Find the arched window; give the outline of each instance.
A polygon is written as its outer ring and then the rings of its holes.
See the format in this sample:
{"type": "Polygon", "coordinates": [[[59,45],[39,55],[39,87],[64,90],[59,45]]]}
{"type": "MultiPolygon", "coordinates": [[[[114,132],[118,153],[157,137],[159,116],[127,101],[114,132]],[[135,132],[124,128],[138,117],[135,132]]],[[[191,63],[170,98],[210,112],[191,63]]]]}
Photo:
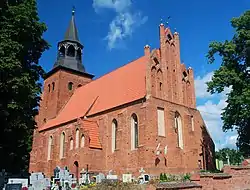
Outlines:
{"type": "Polygon", "coordinates": [[[49,83],[48,85],[48,91],[49,93],[51,89],[49,88],[51,88],[49,83]]]}
{"type": "Polygon", "coordinates": [[[53,138],[54,137],[50,136],[48,142],[48,151],[47,160],[51,160],[51,156],[52,144],[53,138]]]}
{"type": "Polygon", "coordinates": [[[76,129],[76,140],[75,144],[76,142],[75,147],[76,149],[79,148],[79,129],[76,129]]]}
{"type": "Polygon", "coordinates": [[[62,159],[65,155],[64,156],[65,152],[65,134],[64,131],[61,135],[60,140],[60,159],[62,159]]]}
{"type": "Polygon", "coordinates": [[[74,83],[70,82],[68,84],[68,90],[70,90],[70,92],[73,88],[73,84],[74,83]]]}
{"type": "Polygon", "coordinates": [[[117,148],[117,133],[118,125],[116,120],[114,119],[112,122],[112,152],[114,152],[117,148]]]}
{"type": "Polygon", "coordinates": [[[70,45],[67,49],[67,56],[71,57],[75,57],[75,49],[73,45],[70,45]]]}
{"type": "Polygon", "coordinates": [[[137,114],[132,114],[131,119],[131,149],[133,150],[137,148],[138,148],[139,142],[139,132],[138,123],[138,119],[136,115],[137,114]]]}
{"type": "Polygon", "coordinates": [[[85,144],[85,138],[83,134],[81,137],[81,148],[83,148],[85,144]]]}
{"type": "Polygon", "coordinates": [[[65,57],[65,47],[63,46],[61,46],[59,50],[59,57],[65,57]]]}
{"type": "Polygon", "coordinates": [[[177,132],[178,140],[177,138],[178,142],[178,147],[182,149],[183,149],[183,138],[182,123],[181,118],[179,113],[177,111],[175,114],[175,128],[177,132]]]}
{"type": "Polygon", "coordinates": [[[73,138],[71,138],[70,141],[70,150],[73,150],[73,138]]]}
{"type": "Polygon", "coordinates": [[[76,55],[77,60],[81,60],[81,50],[80,47],[77,51],[77,57],[76,55]]]}
{"type": "Polygon", "coordinates": [[[52,91],[54,91],[55,87],[55,82],[52,82],[52,91]]]}

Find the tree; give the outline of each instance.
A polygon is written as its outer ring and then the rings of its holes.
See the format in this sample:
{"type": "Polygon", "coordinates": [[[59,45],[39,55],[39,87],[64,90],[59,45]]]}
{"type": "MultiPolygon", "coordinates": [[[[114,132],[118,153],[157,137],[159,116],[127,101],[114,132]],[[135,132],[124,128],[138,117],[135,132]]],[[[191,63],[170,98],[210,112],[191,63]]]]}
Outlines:
{"type": "Polygon", "coordinates": [[[227,163],[227,160],[229,157],[230,165],[238,165],[243,161],[242,157],[243,157],[242,153],[234,149],[227,148],[223,148],[218,151],[216,151],[215,156],[217,159],[221,160],[225,163],[227,163]]]}
{"type": "Polygon", "coordinates": [[[215,55],[219,55],[221,58],[221,65],[218,70],[215,71],[211,81],[207,83],[208,87],[208,92],[212,93],[221,93],[227,88],[231,89],[228,94],[227,101],[227,105],[224,109],[222,114],[223,126],[223,131],[225,132],[229,130],[237,130],[238,134],[237,145],[246,157],[250,155],[250,71],[250,11],[247,11],[238,18],[233,18],[231,22],[232,26],[235,30],[235,33],[233,37],[230,41],[226,40],[225,42],[212,42],[209,46],[209,51],[207,56],[210,64],[215,61],[215,55]]]}
{"type": "Polygon", "coordinates": [[[18,173],[23,170],[27,171],[29,160],[29,153],[31,149],[32,137],[33,131],[36,125],[34,117],[37,113],[37,109],[39,105],[39,97],[41,90],[41,84],[38,80],[45,74],[42,68],[38,63],[39,59],[44,51],[49,48],[48,43],[41,37],[46,30],[46,25],[40,22],[39,19],[35,0],[3,0],[0,5],[0,98],[0,121],[1,125],[0,130],[0,154],[1,156],[0,169],[6,169],[7,172],[18,173]]]}

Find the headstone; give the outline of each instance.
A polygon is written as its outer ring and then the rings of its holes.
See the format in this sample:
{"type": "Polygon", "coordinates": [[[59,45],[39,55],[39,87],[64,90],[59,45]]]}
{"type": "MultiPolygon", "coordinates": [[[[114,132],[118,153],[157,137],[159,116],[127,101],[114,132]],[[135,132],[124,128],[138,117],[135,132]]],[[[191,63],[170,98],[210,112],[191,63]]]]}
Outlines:
{"type": "Polygon", "coordinates": [[[8,184],[22,184],[22,187],[28,187],[28,179],[16,178],[9,178],[8,180],[8,184]]]}
{"type": "Polygon", "coordinates": [[[113,180],[117,180],[118,178],[118,176],[116,175],[107,175],[107,179],[113,180]]]}
{"type": "Polygon", "coordinates": [[[123,174],[122,177],[123,182],[126,183],[131,183],[132,181],[132,174],[123,174]]]}
{"type": "Polygon", "coordinates": [[[6,185],[5,190],[21,190],[22,188],[22,184],[18,183],[20,184],[16,184],[12,183],[14,184],[8,184],[6,185]]]}
{"type": "Polygon", "coordinates": [[[144,182],[146,182],[146,183],[150,181],[150,176],[148,174],[144,174],[143,177],[144,182]]]}
{"type": "Polygon", "coordinates": [[[96,183],[101,183],[104,178],[105,180],[105,175],[103,173],[99,173],[96,177],[96,183]]]}

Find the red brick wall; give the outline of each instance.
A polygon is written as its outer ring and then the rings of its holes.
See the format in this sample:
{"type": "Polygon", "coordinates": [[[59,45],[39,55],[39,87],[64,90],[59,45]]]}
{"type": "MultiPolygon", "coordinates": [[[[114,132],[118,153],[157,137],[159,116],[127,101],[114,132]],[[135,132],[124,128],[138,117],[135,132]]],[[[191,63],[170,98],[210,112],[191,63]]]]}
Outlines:
{"type": "Polygon", "coordinates": [[[193,181],[198,184],[202,185],[202,190],[224,190],[222,189],[231,190],[242,190],[249,189],[250,187],[250,167],[241,167],[243,166],[236,167],[232,167],[228,166],[224,168],[224,174],[208,174],[206,175],[204,174],[197,177],[193,178],[193,181]]]}
{"type": "Polygon", "coordinates": [[[91,80],[90,78],[86,77],[66,71],[62,70],[60,70],[54,73],[44,81],[44,87],[42,97],[40,104],[39,116],[37,121],[39,126],[44,123],[44,119],[48,120],[55,117],[63,106],[64,106],[72,95],[75,89],[78,88],[78,85],[82,85],[82,86],[90,82],[91,80]],[[73,83],[73,89],[71,90],[68,89],[68,85],[69,81],[73,83]],[[55,85],[53,91],[52,87],[53,81],[55,85]],[[50,91],[49,93],[48,85],[50,85],[50,91]]]}

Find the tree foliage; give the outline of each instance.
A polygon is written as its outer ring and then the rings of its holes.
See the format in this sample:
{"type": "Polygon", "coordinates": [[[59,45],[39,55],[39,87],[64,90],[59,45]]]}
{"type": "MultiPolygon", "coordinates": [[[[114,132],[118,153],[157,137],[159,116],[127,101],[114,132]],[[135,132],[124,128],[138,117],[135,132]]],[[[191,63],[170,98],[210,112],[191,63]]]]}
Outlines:
{"type": "Polygon", "coordinates": [[[215,156],[217,159],[221,160],[225,163],[227,163],[227,160],[229,157],[230,165],[237,165],[241,164],[242,160],[243,162],[243,157],[242,153],[234,149],[227,148],[223,148],[218,151],[216,151],[215,156]]]}
{"type": "Polygon", "coordinates": [[[230,88],[227,99],[227,105],[223,111],[222,115],[222,119],[224,123],[223,128],[224,131],[236,129],[238,133],[237,145],[244,154],[245,155],[250,155],[250,68],[250,11],[247,11],[238,18],[233,18],[231,22],[232,26],[235,30],[235,34],[231,40],[227,40],[224,42],[212,42],[209,46],[209,51],[207,56],[210,64],[215,61],[215,55],[219,55],[221,58],[221,65],[219,69],[215,71],[211,81],[208,84],[208,91],[212,93],[219,93],[223,92],[226,88],[230,88]]]}
{"type": "Polygon", "coordinates": [[[41,91],[41,83],[39,83],[39,79],[43,76],[44,72],[42,68],[38,63],[39,59],[44,51],[49,48],[48,43],[41,37],[46,30],[46,25],[40,22],[39,19],[35,0],[3,0],[0,5],[0,98],[0,121],[1,125],[0,132],[0,154],[1,156],[0,169],[5,169],[10,172],[14,173],[18,173],[22,170],[27,169],[29,161],[29,154],[31,146],[33,130],[35,127],[35,122],[34,117],[37,113],[37,108],[39,104],[39,95],[41,91]]]}

